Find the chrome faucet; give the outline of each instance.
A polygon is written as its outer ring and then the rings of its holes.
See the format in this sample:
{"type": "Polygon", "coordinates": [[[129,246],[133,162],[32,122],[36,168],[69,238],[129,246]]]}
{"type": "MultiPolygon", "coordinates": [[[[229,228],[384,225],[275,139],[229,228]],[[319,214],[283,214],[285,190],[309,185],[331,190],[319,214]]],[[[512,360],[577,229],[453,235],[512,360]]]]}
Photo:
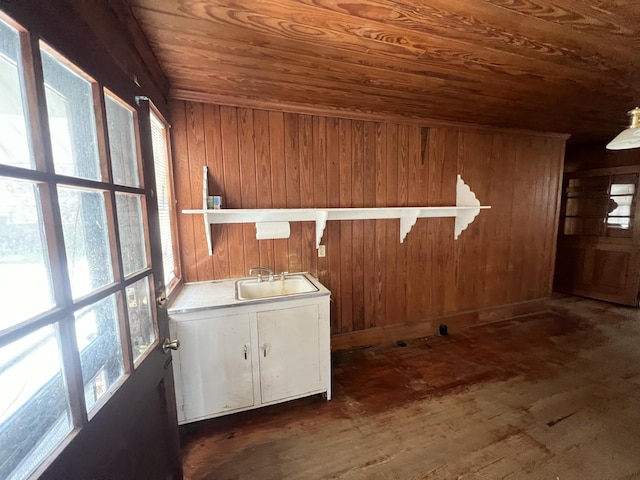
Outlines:
{"type": "MultiPolygon", "coordinates": [[[[272,269],[266,267],[262,267],[259,266],[255,267],[251,267],[249,270],[249,276],[252,276],[255,271],[261,272],[268,272],[269,275],[268,280],[271,282],[275,281],[274,280],[274,274],[272,269]]],[[[259,272],[257,275],[257,280],[258,282],[262,282],[263,280],[262,276],[259,272]]]]}

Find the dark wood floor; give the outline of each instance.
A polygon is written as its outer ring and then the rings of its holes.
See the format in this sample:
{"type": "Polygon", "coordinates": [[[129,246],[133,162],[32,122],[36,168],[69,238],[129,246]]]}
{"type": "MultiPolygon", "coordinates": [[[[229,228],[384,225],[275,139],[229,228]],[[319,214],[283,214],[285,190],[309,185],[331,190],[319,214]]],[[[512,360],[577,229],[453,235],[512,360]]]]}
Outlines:
{"type": "Polygon", "coordinates": [[[194,424],[183,429],[185,479],[516,479],[587,480],[640,479],[640,311],[573,297],[556,297],[548,303],[550,311],[439,336],[404,340],[407,346],[387,345],[333,354],[333,401],[327,402],[315,397],[194,424]]]}

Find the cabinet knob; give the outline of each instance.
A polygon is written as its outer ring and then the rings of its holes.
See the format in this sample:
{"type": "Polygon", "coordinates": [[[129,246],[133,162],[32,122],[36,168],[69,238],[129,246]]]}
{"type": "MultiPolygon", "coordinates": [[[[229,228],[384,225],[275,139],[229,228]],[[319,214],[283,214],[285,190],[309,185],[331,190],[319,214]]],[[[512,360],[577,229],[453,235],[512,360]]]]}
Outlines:
{"type": "Polygon", "coordinates": [[[247,357],[247,352],[248,350],[247,345],[244,345],[244,358],[246,361],[247,357]]]}
{"type": "Polygon", "coordinates": [[[267,345],[265,344],[263,344],[263,354],[265,358],[267,355],[267,345]]]}

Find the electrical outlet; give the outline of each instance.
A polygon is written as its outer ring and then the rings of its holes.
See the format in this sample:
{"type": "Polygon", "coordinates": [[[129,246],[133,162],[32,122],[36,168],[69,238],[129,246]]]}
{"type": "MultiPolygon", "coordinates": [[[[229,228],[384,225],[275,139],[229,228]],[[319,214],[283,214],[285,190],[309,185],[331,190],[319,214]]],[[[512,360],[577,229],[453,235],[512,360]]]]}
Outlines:
{"type": "Polygon", "coordinates": [[[319,245],[318,252],[318,257],[322,257],[321,258],[326,256],[326,250],[325,245],[319,245]]]}

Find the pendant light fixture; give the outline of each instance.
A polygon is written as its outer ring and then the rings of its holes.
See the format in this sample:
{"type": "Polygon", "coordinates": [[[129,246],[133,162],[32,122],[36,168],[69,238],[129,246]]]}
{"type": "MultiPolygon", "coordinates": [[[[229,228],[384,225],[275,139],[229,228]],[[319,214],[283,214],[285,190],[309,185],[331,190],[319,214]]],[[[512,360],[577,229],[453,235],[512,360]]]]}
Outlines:
{"type": "Polygon", "coordinates": [[[631,125],[614,138],[606,147],[608,150],[619,150],[636,148],[640,148],[640,108],[636,107],[628,112],[628,114],[631,118],[631,125]]]}

